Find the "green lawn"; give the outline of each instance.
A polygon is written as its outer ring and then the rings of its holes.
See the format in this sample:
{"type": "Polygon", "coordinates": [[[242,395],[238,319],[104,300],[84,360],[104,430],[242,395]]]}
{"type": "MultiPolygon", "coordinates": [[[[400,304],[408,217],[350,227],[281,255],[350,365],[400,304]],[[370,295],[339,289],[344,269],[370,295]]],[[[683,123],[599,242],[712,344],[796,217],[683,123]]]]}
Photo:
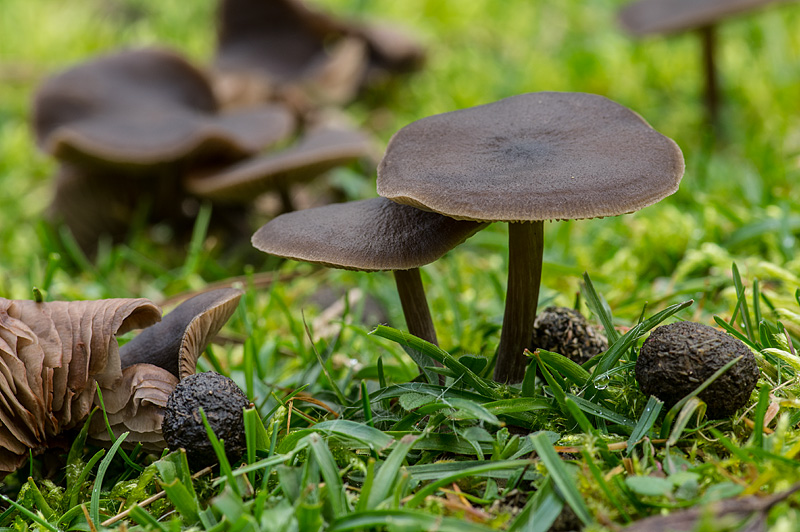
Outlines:
{"type": "MultiPolygon", "coordinates": [[[[0,0],[0,297],[29,299],[37,286],[48,300],[141,297],[168,304],[171,298],[236,276],[248,293],[224,333],[235,341],[210,349],[200,368],[222,370],[239,383],[254,403],[269,434],[255,455],[258,465],[212,483],[209,476],[196,480],[193,493],[180,460],[137,456],[142,474],[117,457],[97,483],[94,467],[72,498],[65,495],[64,461],[35,463],[6,479],[2,489],[48,525],[0,504],[0,530],[89,529],[79,503],[107,518],[168,486],[183,486],[130,517],[146,530],[256,530],[483,529],[536,530],[566,504],[595,529],[611,528],[655,514],[729,496],[779,493],[797,481],[800,410],[796,378],[800,363],[787,343],[771,334],[779,321],[800,341],[800,106],[800,6],[789,3],[727,21],[719,30],[719,62],[723,98],[721,138],[714,142],[704,121],[699,41],[693,34],[633,41],[619,29],[614,13],[626,2],[615,0],[409,0],[399,1],[327,0],[315,3],[337,14],[394,21],[416,34],[430,52],[424,70],[401,80],[389,91],[354,103],[345,110],[384,144],[398,128],[419,118],[533,91],[577,91],[601,94],[632,109],[681,146],[687,167],[679,192],[655,205],[622,217],[546,223],[541,309],[550,303],[573,307],[579,292],[581,309],[599,324],[601,311],[584,286],[584,271],[606,301],[620,334],[647,318],[692,298],[694,303],[671,317],[714,324],[714,316],[730,321],[739,301],[747,300],[750,328],[740,311],[734,325],[759,353],[762,378],[748,406],[730,419],[711,422],[695,415],[697,404],[650,420],[629,363],[646,331],[638,328],[611,347],[602,387],[556,358],[548,365],[555,376],[522,390],[486,385],[480,368],[497,346],[504,301],[507,242],[504,224],[492,225],[422,272],[443,352],[416,346],[444,363],[458,383],[445,390],[415,381],[416,369],[392,329],[368,334],[377,323],[364,318],[364,293],[384,307],[390,325],[402,330],[404,323],[391,275],[316,269],[241,249],[232,250],[198,226],[192,242],[177,245],[164,227],[142,228],[119,245],[101,244],[97,257],[89,259],[69,245],[68,235],[44,223],[56,164],[36,148],[29,126],[30,106],[38,83],[57,70],[117,48],[156,45],[178,49],[200,65],[209,64],[214,46],[213,3],[166,0],[0,0]],[[321,291],[357,294],[354,304],[327,324],[322,319],[321,291]],[[344,421],[336,426],[328,410],[296,399],[291,417],[286,397],[306,384],[302,394],[322,401],[344,421]],[[763,420],[769,403],[781,406],[765,436],[748,422],[763,420]],[[631,431],[649,438],[625,451],[631,431]],[[746,294],[737,298],[735,262],[746,294]],[[99,502],[91,503],[92,489],[102,487],[99,502]],[[561,461],[553,448],[570,451],[561,461]]],[[[375,175],[354,167],[334,174],[354,199],[375,195],[375,175]]],[[[800,527],[796,495],[768,515],[776,531],[800,527]]],[[[83,469],[97,449],[87,447],[69,466],[83,469]]],[[[267,220],[253,219],[253,230],[267,220]]]]}

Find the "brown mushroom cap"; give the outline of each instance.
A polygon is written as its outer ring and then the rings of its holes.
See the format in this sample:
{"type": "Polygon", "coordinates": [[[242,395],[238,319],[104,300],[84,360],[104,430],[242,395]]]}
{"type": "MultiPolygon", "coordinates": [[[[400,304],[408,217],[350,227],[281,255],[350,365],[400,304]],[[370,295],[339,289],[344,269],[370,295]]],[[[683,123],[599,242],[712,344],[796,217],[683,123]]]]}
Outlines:
{"type": "Polygon", "coordinates": [[[253,153],[291,133],[295,119],[285,107],[274,105],[220,114],[208,81],[202,73],[175,53],[156,49],[142,49],[114,53],[71,68],[51,78],[41,86],[35,98],[34,123],[38,143],[43,150],[63,160],[87,164],[138,166],[168,163],[188,158],[235,160],[253,153]]]}
{"type": "Polygon", "coordinates": [[[277,82],[284,82],[304,77],[320,62],[324,62],[326,56],[325,39],[341,33],[329,17],[310,10],[300,2],[292,0],[274,0],[266,2],[255,0],[222,0],[219,7],[218,44],[217,66],[223,70],[239,70],[258,69],[277,82]]]}
{"type": "MultiPolygon", "coordinates": [[[[417,69],[423,61],[425,51],[414,40],[387,25],[363,24],[330,16],[325,13],[311,9],[299,0],[222,0],[219,9],[217,68],[223,75],[242,76],[237,82],[245,87],[253,82],[247,77],[256,77],[266,86],[258,89],[248,87],[243,91],[266,95],[272,89],[300,89],[313,99],[341,103],[351,100],[361,86],[387,72],[403,72],[417,69]]],[[[228,87],[224,90],[235,95],[238,91],[228,87]]]]}
{"type": "Polygon", "coordinates": [[[383,198],[372,198],[364,200],[330,205],[283,214],[268,222],[253,235],[252,242],[257,249],[278,256],[344,269],[368,271],[405,270],[419,267],[434,261],[484,227],[481,223],[459,221],[437,214],[398,204],[383,198]]]}
{"type": "Polygon", "coordinates": [[[624,7],[620,12],[619,19],[625,30],[635,35],[643,35],[657,33],[665,34],[695,29],[712,24],[722,19],[772,3],[786,0],[639,0],[624,7]]]}
{"type": "Polygon", "coordinates": [[[194,373],[197,360],[209,343],[234,312],[243,293],[240,289],[222,288],[200,294],[185,301],[164,317],[160,323],[144,330],[119,350],[122,368],[144,363],[151,364],[167,370],[175,376],[181,378],[194,373]]]}
{"type": "Polygon", "coordinates": [[[486,221],[531,221],[601,217],[629,213],[654,203],[677,190],[684,168],[682,153],[673,141],[654,130],[636,113],[602,96],[582,93],[541,92],[519,95],[492,103],[424,118],[402,128],[390,141],[378,171],[377,187],[379,194],[395,201],[434,211],[459,219],[486,221]]]}
{"type": "Polygon", "coordinates": [[[184,187],[189,193],[219,201],[242,202],[251,202],[254,196],[277,187],[305,182],[333,168],[350,162],[370,154],[373,147],[372,140],[360,131],[338,128],[320,128],[304,136],[298,144],[282,151],[254,157],[231,166],[217,173],[201,173],[189,174],[184,180],[184,187]]]}

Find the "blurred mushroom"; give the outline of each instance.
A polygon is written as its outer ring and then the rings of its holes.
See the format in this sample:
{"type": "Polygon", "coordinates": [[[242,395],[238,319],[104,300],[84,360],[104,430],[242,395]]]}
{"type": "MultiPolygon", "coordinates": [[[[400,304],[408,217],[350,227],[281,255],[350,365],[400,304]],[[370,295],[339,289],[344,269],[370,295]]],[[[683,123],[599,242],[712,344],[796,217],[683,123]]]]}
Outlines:
{"type": "Polygon", "coordinates": [[[285,138],[294,129],[294,118],[284,106],[268,105],[240,111],[221,113],[208,81],[202,73],[176,54],[161,49],[139,49],[110,54],[71,68],[47,80],[35,95],[33,123],[38,143],[43,150],[61,160],[85,167],[118,170],[150,169],[154,166],[174,164],[195,164],[201,161],[231,161],[241,159],[285,138]]]}
{"type": "Polygon", "coordinates": [[[681,151],[673,141],[651,128],[638,114],[606,98],[592,94],[544,92],[519,95],[485,105],[424,118],[402,128],[391,139],[378,169],[377,192],[388,199],[463,220],[509,222],[509,270],[505,312],[494,377],[498,382],[520,382],[527,364],[523,352],[529,345],[534,324],[541,276],[544,220],[593,218],[630,213],[660,200],[676,191],[685,167],[681,151]]]}
{"type": "MultiPolygon", "coordinates": [[[[66,223],[83,249],[92,251],[100,235],[106,233],[117,239],[124,236],[136,214],[147,208],[147,220],[169,223],[175,227],[192,226],[196,209],[185,209],[192,199],[181,187],[181,174],[197,166],[231,164],[287,137],[295,129],[295,117],[282,105],[265,105],[245,111],[220,113],[209,83],[203,74],[174,53],[156,49],[139,49],[111,54],[64,71],[45,82],[36,95],[33,121],[38,142],[42,149],[59,159],[60,165],[50,217],[66,223]]],[[[218,208],[214,221],[228,220],[218,208]]]]}
{"type": "Polygon", "coordinates": [[[382,25],[371,25],[337,19],[309,8],[299,0],[221,0],[219,9],[217,67],[218,72],[217,93],[223,101],[237,106],[274,97],[294,102],[295,107],[306,108],[314,104],[341,104],[350,101],[364,84],[382,77],[388,72],[404,72],[414,70],[421,65],[425,53],[419,45],[395,29],[382,25]]]}
{"type": "Polygon", "coordinates": [[[370,155],[373,150],[373,141],[362,132],[338,126],[332,127],[327,126],[313,129],[299,140],[297,144],[283,150],[251,158],[216,172],[206,170],[188,174],[183,183],[187,192],[202,198],[208,198],[218,202],[251,202],[254,197],[269,190],[275,190],[280,195],[284,213],[294,210],[290,192],[291,186],[305,182],[336,167],[370,155]]]}
{"type": "MultiPolygon", "coordinates": [[[[242,292],[232,289],[221,289],[189,300],[156,326],[162,311],[147,299],[115,299],[92,301],[38,303],[0,298],[0,472],[9,472],[20,466],[31,453],[39,454],[51,446],[64,444],[63,433],[84,423],[94,405],[99,405],[97,389],[101,390],[110,423],[118,434],[127,429],[135,435],[130,442],[141,441],[149,450],[162,450],[165,445],[161,432],[163,408],[179,380],[170,370],[136,359],[140,345],[149,338],[155,349],[154,361],[159,363],[166,358],[168,347],[173,349],[172,366],[181,368],[183,375],[193,373],[197,357],[235,309],[242,292]],[[157,326],[156,332],[135,343],[132,348],[118,348],[116,337],[133,329],[157,326]]],[[[91,421],[90,437],[101,442],[110,440],[101,415],[91,421]]]]}
{"type": "Polygon", "coordinates": [[[372,198],[359,201],[331,205],[284,214],[270,221],[253,235],[252,242],[257,249],[278,256],[337,268],[364,271],[393,271],[408,329],[411,334],[436,344],[437,338],[422,284],[419,267],[434,261],[484,227],[482,223],[461,221],[392,202],[383,198],[372,198]]]}
{"type": "Polygon", "coordinates": [[[710,124],[715,127],[719,127],[719,104],[718,83],[715,62],[715,24],[726,18],[770,4],[787,0],[638,0],[627,5],[619,12],[619,19],[625,30],[637,37],[653,34],[669,34],[695,30],[699,32],[702,42],[702,57],[705,76],[705,101],[710,124]]]}

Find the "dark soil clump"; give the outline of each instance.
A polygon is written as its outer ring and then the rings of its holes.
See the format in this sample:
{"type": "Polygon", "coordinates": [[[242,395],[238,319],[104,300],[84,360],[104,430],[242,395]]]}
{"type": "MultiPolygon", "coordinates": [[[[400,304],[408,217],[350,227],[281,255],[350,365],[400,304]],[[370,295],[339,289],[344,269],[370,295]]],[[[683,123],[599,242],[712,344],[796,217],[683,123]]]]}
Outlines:
{"type": "Polygon", "coordinates": [[[542,349],[560,354],[579,364],[583,364],[594,356],[608,349],[608,344],[606,338],[587,322],[584,316],[577,311],[566,307],[548,307],[537,316],[534,326],[531,345],[532,349],[542,349]]]}
{"type": "Polygon", "coordinates": [[[190,466],[194,469],[199,469],[218,462],[199,412],[202,408],[215,435],[223,441],[227,457],[233,463],[244,453],[246,446],[244,427],[243,410],[250,404],[246,396],[231,379],[212,372],[206,372],[188,376],[181,380],[169,397],[166,406],[162,428],[165,439],[170,449],[185,448],[190,466]]]}
{"type": "Polygon", "coordinates": [[[742,355],[742,359],[697,396],[707,404],[707,418],[714,419],[728,417],[747,402],[758,380],[759,372],[754,355],[743,342],[710,326],[691,322],[680,322],[658,327],[643,344],[636,364],[635,376],[644,395],[654,395],[663,401],[667,409],[691,392],[725,364],[742,355]]]}

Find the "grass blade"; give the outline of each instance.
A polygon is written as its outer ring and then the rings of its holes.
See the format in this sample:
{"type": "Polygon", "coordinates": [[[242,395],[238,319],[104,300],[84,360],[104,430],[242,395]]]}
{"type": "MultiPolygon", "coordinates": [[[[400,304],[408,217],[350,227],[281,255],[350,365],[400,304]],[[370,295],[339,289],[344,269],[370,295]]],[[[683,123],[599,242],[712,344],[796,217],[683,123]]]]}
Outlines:
{"type": "Polygon", "coordinates": [[[627,442],[627,447],[626,454],[630,456],[635,446],[650,430],[656,421],[664,403],[654,396],[651,395],[646,405],[627,442]]]}
{"type": "Polygon", "coordinates": [[[488,532],[494,529],[465,520],[397,509],[390,510],[373,510],[351,514],[344,518],[335,521],[327,532],[344,532],[354,530],[360,530],[385,529],[388,522],[392,524],[391,530],[407,530],[411,531],[434,530],[438,532],[488,532]]]}
{"type": "Polygon", "coordinates": [[[594,521],[575,483],[566,468],[562,460],[556,452],[548,439],[546,434],[541,433],[531,437],[535,450],[547,469],[554,483],[561,493],[565,500],[570,506],[581,521],[587,526],[594,521]]]}
{"type": "Polygon", "coordinates": [[[408,435],[401,439],[377,471],[367,503],[367,509],[374,509],[393,492],[394,485],[406,456],[413,447],[418,437],[408,435]]]}
{"type": "Polygon", "coordinates": [[[502,398],[499,393],[494,389],[496,385],[486,381],[470,370],[451,355],[437,346],[399,330],[387,326],[379,325],[371,334],[393,341],[402,346],[407,346],[418,350],[449,368],[466,383],[482,395],[498,399],[502,398]]]}
{"type": "Polygon", "coordinates": [[[507,469],[518,469],[534,464],[529,460],[509,460],[507,461],[487,462],[480,465],[461,469],[456,473],[443,477],[419,490],[406,504],[406,508],[414,508],[423,503],[426,497],[432,494],[441,487],[457,481],[463,478],[488,472],[507,469]]]}
{"type": "Polygon", "coordinates": [[[50,532],[60,532],[57,528],[46,521],[20,504],[4,495],[0,493],[0,498],[33,522],[39,525],[50,532]]]}
{"type": "Polygon", "coordinates": [[[99,503],[102,484],[105,474],[118,449],[127,437],[129,433],[125,432],[118,438],[111,447],[108,453],[102,460],[98,469],[91,495],[90,506],[90,516],[95,526],[100,526],[99,503]]]}
{"type": "Polygon", "coordinates": [[[584,282],[581,286],[587,305],[598,318],[604,327],[609,344],[616,342],[621,337],[613,325],[613,319],[610,308],[606,300],[596,291],[590,278],[587,272],[583,273],[584,282]]]}
{"type": "Polygon", "coordinates": [[[330,501],[333,511],[335,517],[338,518],[347,514],[349,509],[346,500],[344,488],[337,465],[330,450],[319,434],[315,433],[308,436],[309,440],[310,448],[319,466],[322,476],[325,481],[328,493],[328,500],[330,501]]]}

